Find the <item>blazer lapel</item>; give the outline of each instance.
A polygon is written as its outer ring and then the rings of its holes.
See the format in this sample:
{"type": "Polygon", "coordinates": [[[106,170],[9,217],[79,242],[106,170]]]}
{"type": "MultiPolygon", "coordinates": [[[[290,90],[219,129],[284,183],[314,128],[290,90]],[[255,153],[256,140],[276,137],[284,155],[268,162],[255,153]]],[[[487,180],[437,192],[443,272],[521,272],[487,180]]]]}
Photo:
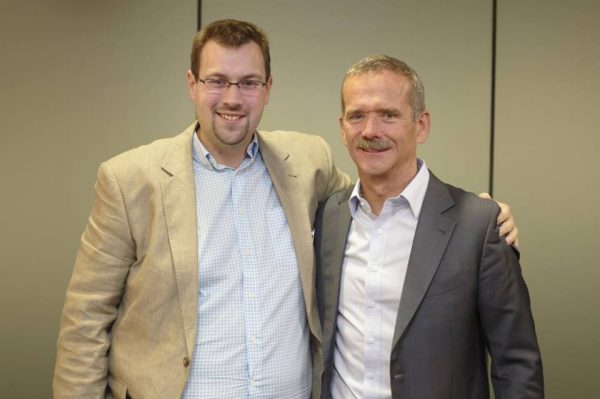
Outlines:
{"type": "Polygon", "coordinates": [[[195,183],[192,158],[192,138],[196,124],[194,124],[183,133],[175,138],[175,142],[165,158],[162,168],[165,173],[161,181],[162,196],[168,239],[172,256],[179,300],[182,314],[188,353],[193,353],[197,318],[198,267],[195,183]]]}
{"type": "MultiPolygon", "coordinates": [[[[318,242],[320,255],[319,263],[321,268],[321,273],[323,280],[323,302],[322,315],[323,321],[322,325],[325,345],[333,343],[339,298],[342,268],[347,239],[352,220],[348,203],[348,199],[352,192],[353,187],[349,187],[332,206],[332,208],[325,211],[323,217],[321,237],[325,237],[318,242]]],[[[328,347],[323,349],[326,355],[330,352],[328,347]]]]}
{"type": "Polygon", "coordinates": [[[418,308],[438,268],[455,226],[455,221],[443,215],[444,211],[453,206],[454,202],[450,195],[446,186],[431,173],[429,182],[414,238],[395,326],[392,348],[396,345],[418,308]]]}
{"type": "Polygon", "coordinates": [[[264,136],[258,133],[260,152],[267,170],[271,178],[288,223],[295,251],[303,292],[309,327],[317,339],[321,342],[321,330],[316,307],[314,257],[312,242],[312,234],[306,202],[308,200],[298,173],[300,166],[296,165],[288,152],[266,140],[264,136]]]}

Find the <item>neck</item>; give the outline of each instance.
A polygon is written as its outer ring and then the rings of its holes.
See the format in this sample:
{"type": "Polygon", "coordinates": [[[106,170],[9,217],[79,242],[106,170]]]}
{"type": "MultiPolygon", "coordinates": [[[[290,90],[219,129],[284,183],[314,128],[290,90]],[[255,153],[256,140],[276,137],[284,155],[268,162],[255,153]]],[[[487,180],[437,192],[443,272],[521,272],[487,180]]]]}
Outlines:
{"type": "Polygon", "coordinates": [[[227,149],[209,149],[207,146],[206,148],[219,164],[236,169],[239,167],[245,157],[246,152],[245,148],[230,151],[226,148],[227,149]]]}
{"type": "Polygon", "coordinates": [[[396,197],[404,190],[416,175],[417,170],[415,161],[415,167],[394,176],[382,176],[364,175],[359,172],[359,176],[361,187],[361,194],[369,204],[371,210],[374,215],[379,215],[382,209],[386,199],[396,197]]]}
{"type": "Polygon", "coordinates": [[[239,167],[246,155],[246,150],[252,139],[252,136],[251,136],[239,143],[230,145],[219,143],[221,145],[217,145],[210,140],[205,139],[201,133],[197,131],[197,136],[202,144],[206,149],[215,159],[219,164],[236,169],[239,167]]]}

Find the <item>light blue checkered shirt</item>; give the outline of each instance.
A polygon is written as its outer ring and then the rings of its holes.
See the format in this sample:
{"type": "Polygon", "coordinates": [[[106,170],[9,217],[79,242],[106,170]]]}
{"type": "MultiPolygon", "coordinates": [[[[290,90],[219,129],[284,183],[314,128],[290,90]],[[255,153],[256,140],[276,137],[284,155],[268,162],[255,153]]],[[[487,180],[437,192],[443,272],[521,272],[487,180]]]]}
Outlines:
{"type": "Polygon", "coordinates": [[[182,398],[207,398],[309,398],[311,389],[311,366],[308,328],[299,274],[290,231],[282,208],[259,151],[256,135],[247,150],[246,157],[237,169],[219,165],[194,134],[193,149],[197,211],[199,268],[198,317],[196,340],[189,377],[182,398]]]}

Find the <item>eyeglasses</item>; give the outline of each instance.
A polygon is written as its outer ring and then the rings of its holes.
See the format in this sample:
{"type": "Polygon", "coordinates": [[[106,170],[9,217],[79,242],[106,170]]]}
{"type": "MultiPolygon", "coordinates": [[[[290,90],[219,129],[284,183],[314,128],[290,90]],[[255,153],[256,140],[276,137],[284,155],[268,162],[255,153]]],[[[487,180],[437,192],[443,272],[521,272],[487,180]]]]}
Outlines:
{"type": "Polygon", "coordinates": [[[248,79],[237,82],[230,82],[226,80],[222,79],[198,79],[197,81],[203,83],[207,91],[207,92],[215,94],[224,94],[231,85],[237,86],[241,94],[247,96],[254,96],[258,95],[263,87],[266,86],[266,83],[260,81],[248,79]]]}

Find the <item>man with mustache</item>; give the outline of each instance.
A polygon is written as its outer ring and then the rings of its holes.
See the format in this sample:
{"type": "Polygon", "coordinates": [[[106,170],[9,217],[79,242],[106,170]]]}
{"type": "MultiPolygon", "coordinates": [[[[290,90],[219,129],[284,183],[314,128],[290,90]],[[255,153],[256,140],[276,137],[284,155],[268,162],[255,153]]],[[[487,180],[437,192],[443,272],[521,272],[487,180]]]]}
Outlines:
{"type": "MultiPolygon", "coordinates": [[[[257,128],[272,87],[269,46],[265,33],[251,23],[232,20],[213,21],[194,37],[190,68],[187,74],[188,89],[195,106],[197,120],[181,134],[128,151],[102,164],[98,173],[95,199],[67,292],[60,328],[54,383],[54,398],[305,398],[319,395],[319,379],[312,380],[311,366],[320,378],[322,363],[320,346],[321,330],[316,307],[312,229],[318,204],[332,193],[349,185],[349,178],[334,166],[330,150],[322,138],[291,132],[257,132],[257,128]]],[[[507,218],[508,240],[515,240],[514,222],[507,218]]]]}
{"type": "Polygon", "coordinates": [[[498,205],[439,181],[417,157],[417,145],[425,142],[429,134],[430,116],[425,106],[423,85],[415,72],[402,61],[385,55],[361,59],[346,72],[342,88],[342,113],[340,120],[343,140],[358,170],[359,180],[356,185],[333,195],[319,210],[315,231],[315,251],[317,262],[317,295],[323,331],[324,374],[322,384],[322,398],[345,399],[353,398],[436,399],[445,398],[476,399],[489,398],[486,351],[491,355],[493,387],[497,398],[544,398],[542,368],[528,294],[515,251],[502,240],[497,223],[498,205]]]}

